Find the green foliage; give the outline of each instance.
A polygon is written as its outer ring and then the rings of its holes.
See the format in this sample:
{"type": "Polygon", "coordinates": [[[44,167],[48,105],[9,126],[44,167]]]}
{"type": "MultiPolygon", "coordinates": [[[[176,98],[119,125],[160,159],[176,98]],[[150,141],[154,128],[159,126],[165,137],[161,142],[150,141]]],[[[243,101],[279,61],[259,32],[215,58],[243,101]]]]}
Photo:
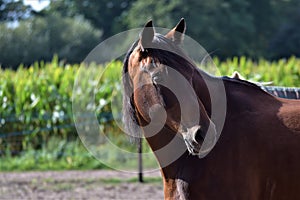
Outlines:
{"type": "Polygon", "coordinates": [[[156,26],[172,28],[182,16],[187,20],[187,34],[204,46],[207,51],[224,60],[228,57],[244,55],[256,59],[263,57],[270,59],[288,58],[293,55],[299,56],[299,12],[300,0],[283,0],[279,1],[267,0],[215,0],[205,1],[191,0],[187,2],[178,0],[145,1],[141,0],[75,0],[51,1],[49,6],[41,11],[35,11],[18,0],[0,0],[0,36],[0,65],[4,67],[11,66],[16,67],[20,62],[30,66],[35,60],[44,60],[49,61],[54,53],[58,54],[60,58],[64,58],[70,63],[78,63],[86,56],[89,51],[99,43],[101,39],[105,39],[122,31],[143,26],[149,19],[153,19],[156,26]],[[18,24],[17,19],[19,23],[19,27],[11,28],[18,24]]]}
{"type": "Polygon", "coordinates": [[[29,6],[25,6],[21,0],[0,0],[0,21],[13,21],[23,19],[27,17],[32,11],[32,10],[29,6]]]}
{"type": "MultiPolygon", "coordinates": [[[[16,170],[77,169],[82,168],[86,169],[103,168],[103,164],[93,158],[83,147],[78,139],[74,125],[72,109],[72,100],[73,86],[78,70],[85,65],[74,65],[64,64],[54,57],[51,63],[37,62],[27,69],[21,66],[15,71],[8,69],[0,70],[0,154],[0,170],[16,170]],[[23,152],[14,157],[15,152],[23,152]]],[[[92,72],[86,68],[82,71],[87,74],[94,73],[103,74],[102,79],[95,83],[90,81],[89,76],[84,76],[83,85],[84,89],[95,96],[95,106],[85,108],[95,112],[98,116],[99,124],[107,137],[116,145],[127,151],[136,152],[136,146],[129,143],[128,137],[120,131],[115,122],[111,121],[112,117],[111,103],[112,99],[120,101],[119,97],[113,97],[113,90],[122,88],[120,83],[122,63],[118,61],[114,61],[103,66],[94,67],[92,72]],[[107,69],[103,70],[106,65],[107,69]]],[[[214,61],[219,70],[219,75],[231,75],[234,71],[238,71],[245,77],[254,81],[265,82],[272,81],[274,85],[300,87],[300,59],[293,57],[286,59],[282,59],[277,62],[271,62],[264,59],[255,61],[243,56],[221,61],[215,57],[214,61]]],[[[117,153],[108,148],[107,144],[99,145],[99,149],[111,159],[111,164],[118,166],[127,166],[132,169],[137,166],[136,160],[126,160],[117,153]]],[[[149,159],[143,164],[148,167],[152,167],[156,165],[155,159],[149,159]]],[[[144,152],[150,152],[149,147],[144,143],[144,152]]],[[[121,107],[115,109],[116,114],[121,111],[121,107]]],[[[82,102],[87,101],[82,94],[82,102]]]]}
{"type": "MultiPolygon", "coordinates": [[[[246,55],[255,58],[271,56],[273,52],[270,48],[270,44],[275,36],[282,43],[277,46],[278,50],[281,44],[285,44],[287,37],[291,41],[289,44],[295,43],[294,48],[298,43],[298,38],[289,38],[288,32],[282,37],[277,37],[275,33],[284,28],[290,21],[291,17],[299,13],[299,1],[295,0],[286,1],[258,0],[238,1],[240,0],[219,0],[203,1],[193,0],[188,2],[176,0],[149,1],[137,0],[130,8],[124,20],[129,27],[136,27],[143,26],[149,19],[153,19],[156,26],[172,28],[182,16],[187,20],[187,34],[204,46],[207,50],[222,59],[229,57],[246,55]]],[[[291,56],[293,52],[290,51],[291,45],[285,45],[283,52],[276,52],[276,58],[291,56]]],[[[295,27],[300,23],[294,23],[293,35],[300,35],[300,31],[295,27]]]]}
{"type": "Polygon", "coordinates": [[[273,38],[270,45],[270,50],[269,48],[271,58],[275,58],[277,59],[281,57],[287,57],[291,55],[300,56],[300,48],[299,50],[300,44],[300,29],[299,25],[300,19],[300,13],[297,13],[296,15],[291,18],[291,20],[279,29],[273,38]]]}
{"type": "Polygon", "coordinates": [[[61,170],[84,169],[102,169],[107,167],[94,158],[83,146],[79,140],[71,141],[62,140],[58,138],[52,137],[47,144],[43,149],[39,149],[29,148],[20,155],[18,156],[12,156],[8,153],[4,156],[0,157],[0,171],[17,171],[40,170],[61,170]]]}
{"type": "Polygon", "coordinates": [[[86,19],[90,21],[93,26],[103,30],[103,38],[107,38],[121,31],[124,31],[126,27],[122,21],[122,16],[130,6],[133,1],[131,0],[113,0],[115,1],[107,0],[84,0],[86,1],[78,0],[66,0],[62,1],[51,1],[49,9],[42,13],[48,14],[54,12],[59,12],[62,16],[73,17],[78,16],[82,16],[86,19]]]}
{"type": "Polygon", "coordinates": [[[100,40],[101,33],[99,30],[95,29],[86,21],[79,17],[75,20],[72,18],[63,18],[58,14],[55,13],[43,18],[39,17],[20,21],[18,27],[11,27],[4,23],[0,23],[0,49],[2,50],[0,56],[0,64],[4,67],[17,67],[20,62],[28,66],[36,60],[41,60],[50,61],[52,56],[56,54],[61,58],[66,60],[69,62],[81,62],[100,40]]]}
{"type": "MultiPolygon", "coordinates": [[[[57,136],[66,139],[74,136],[75,129],[73,120],[72,107],[72,93],[75,76],[80,66],[78,65],[64,65],[58,61],[56,56],[51,63],[37,62],[28,68],[19,67],[17,71],[13,71],[8,69],[4,70],[0,70],[0,102],[2,102],[0,109],[1,122],[0,127],[0,136],[4,134],[10,134],[19,137],[23,137],[19,135],[29,134],[26,140],[23,140],[15,150],[26,148],[27,140],[34,144],[36,148],[43,144],[49,136],[57,136]]],[[[95,102],[96,108],[91,108],[97,110],[101,120],[107,116],[99,114],[106,112],[110,112],[108,101],[109,102],[113,88],[113,82],[120,79],[121,75],[120,73],[121,63],[116,61],[110,65],[111,71],[104,74],[103,79],[96,83],[91,83],[88,76],[85,76],[85,80],[82,80],[86,85],[84,89],[91,92],[95,95],[95,102]]],[[[93,73],[101,74],[104,68],[100,66],[98,71],[93,73]]],[[[83,102],[88,98],[82,95],[83,102]]],[[[8,141],[1,141],[6,142],[11,143],[8,141]]]]}
{"type": "MultiPolygon", "coordinates": [[[[72,67],[68,65],[63,67],[62,64],[57,62],[57,57],[55,57],[52,63],[37,62],[27,69],[20,66],[17,71],[7,70],[1,70],[0,77],[0,102],[2,102],[2,106],[0,108],[2,123],[0,126],[0,135],[12,133],[23,142],[11,147],[11,149],[17,151],[23,148],[26,148],[28,141],[36,148],[41,145],[43,145],[50,131],[50,135],[57,134],[61,137],[66,137],[68,132],[75,129],[72,125],[72,114],[71,105],[72,85],[77,68],[76,66],[72,67]],[[30,134],[27,139],[23,140],[21,135],[26,134],[26,133],[30,134]],[[64,126],[69,125],[63,130],[57,129],[57,127],[64,126]]],[[[6,145],[11,145],[9,140],[7,141],[2,141],[2,143],[9,143],[6,145]]],[[[17,140],[13,136],[12,140],[17,140]]]]}
{"type": "MultiPolygon", "coordinates": [[[[110,158],[110,166],[106,166],[107,163],[102,163],[101,160],[96,159],[82,144],[82,142],[78,139],[69,141],[63,140],[55,137],[51,137],[48,141],[46,145],[41,149],[35,149],[31,147],[28,148],[19,155],[17,156],[12,156],[9,150],[4,155],[0,156],[0,171],[11,171],[56,170],[73,170],[78,169],[82,170],[101,169],[109,169],[115,166],[119,169],[120,165],[124,169],[132,170],[137,168],[138,164],[136,159],[130,159],[126,160],[118,155],[120,152],[107,148],[106,144],[102,145],[102,151],[107,154],[110,158]]],[[[144,169],[152,169],[157,167],[157,162],[154,156],[150,159],[143,159],[143,165],[144,169]]],[[[150,152],[149,147],[144,140],[143,146],[144,152],[150,152]]],[[[114,138],[117,140],[119,138],[114,138]]],[[[116,140],[111,140],[114,142],[116,140]]]]}
{"type": "MultiPolygon", "coordinates": [[[[19,67],[17,71],[8,70],[0,70],[0,99],[1,105],[0,110],[2,121],[0,134],[26,130],[34,130],[38,127],[50,128],[44,131],[37,129],[40,135],[55,135],[66,136],[74,131],[72,117],[72,93],[75,76],[79,69],[80,65],[65,65],[61,62],[59,62],[56,56],[51,63],[37,62],[28,68],[19,67]],[[58,130],[54,127],[59,127],[65,125],[70,125],[70,127],[62,128],[58,130]]],[[[273,81],[274,85],[300,87],[300,60],[294,57],[287,59],[282,59],[277,62],[271,62],[264,59],[254,61],[245,57],[235,57],[222,62],[217,58],[213,59],[220,72],[220,75],[230,75],[236,70],[249,79],[256,81],[273,81]]],[[[97,83],[92,83],[86,75],[82,83],[84,89],[95,96],[95,107],[89,109],[105,113],[111,112],[110,103],[112,99],[112,93],[116,88],[120,89],[121,67],[121,62],[116,61],[107,64],[107,70],[103,71],[104,66],[94,67],[97,71],[88,72],[88,70],[83,70],[83,73],[94,73],[99,74],[103,73],[101,80],[97,83]]],[[[86,97],[79,96],[84,103],[86,97]]]]}
{"type": "Polygon", "coordinates": [[[268,82],[272,81],[273,85],[289,87],[300,87],[300,59],[295,57],[291,57],[288,59],[282,59],[278,61],[270,61],[263,59],[259,59],[258,61],[254,61],[243,56],[239,58],[235,57],[222,62],[218,58],[214,58],[214,61],[219,70],[220,74],[218,75],[226,75],[230,76],[234,71],[238,71],[240,73],[247,79],[252,80],[258,82],[268,82]]]}

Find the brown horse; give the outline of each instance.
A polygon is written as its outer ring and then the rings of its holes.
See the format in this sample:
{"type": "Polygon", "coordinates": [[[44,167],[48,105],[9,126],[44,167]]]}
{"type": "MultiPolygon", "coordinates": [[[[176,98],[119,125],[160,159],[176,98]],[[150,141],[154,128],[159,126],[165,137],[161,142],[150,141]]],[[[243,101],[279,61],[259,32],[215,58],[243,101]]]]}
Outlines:
{"type": "Polygon", "coordinates": [[[221,200],[270,199],[286,199],[293,200],[299,198],[300,182],[300,101],[283,99],[272,96],[256,85],[243,80],[238,80],[226,77],[213,77],[199,69],[183,52],[180,47],[185,29],[185,21],[182,19],[175,28],[165,35],[156,34],[151,21],[146,24],[140,35],[139,40],[134,43],[125,58],[123,70],[124,97],[123,101],[124,121],[127,128],[135,137],[140,137],[140,130],[142,130],[145,138],[154,152],[160,165],[163,179],[165,199],[196,199],[221,200]],[[222,109],[225,105],[225,117],[222,128],[217,121],[222,121],[222,109]],[[180,78],[171,73],[172,69],[179,73],[185,81],[181,81],[180,78]],[[204,155],[202,148],[205,144],[206,146],[204,155]],[[158,127],[163,120],[163,127],[158,127]],[[159,131],[152,132],[153,128],[159,131]],[[209,138],[208,143],[205,138],[209,138]]]}

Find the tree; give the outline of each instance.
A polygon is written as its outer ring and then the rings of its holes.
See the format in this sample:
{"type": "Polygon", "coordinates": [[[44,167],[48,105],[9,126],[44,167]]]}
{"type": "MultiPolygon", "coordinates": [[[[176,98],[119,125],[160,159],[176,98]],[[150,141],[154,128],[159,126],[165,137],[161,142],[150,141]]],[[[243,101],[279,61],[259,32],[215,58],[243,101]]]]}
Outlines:
{"type": "Polygon", "coordinates": [[[136,4],[133,4],[127,16],[126,21],[130,27],[142,26],[145,22],[151,18],[153,19],[155,24],[162,27],[173,27],[181,17],[185,17],[187,22],[187,34],[199,42],[209,51],[217,50],[215,54],[224,57],[238,55],[251,54],[248,47],[249,38],[253,36],[253,27],[251,15],[248,11],[249,5],[246,1],[233,0],[227,1],[220,1],[216,0],[206,1],[202,1],[192,0],[187,3],[182,1],[176,0],[171,1],[165,0],[157,2],[137,0],[136,4]],[[142,17],[140,13],[143,13],[142,17]]]}
{"type": "Polygon", "coordinates": [[[37,17],[21,21],[20,21],[18,26],[14,28],[8,26],[4,23],[0,24],[0,49],[3,50],[0,55],[0,65],[7,67],[13,67],[15,68],[21,63],[28,65],[38,60],[43,60],[47,61],[51,60],[54,54],[58,54],[59,58],[64,59],[68,62],[73,63],[78,63],[82,61],[92,49],[99,43],[102,32],[96,29],[87,21],[81,18],[77,18],[75,19],[66,17],[62,18],[59,14],[55,13],[44,17],[37,17]]]}
{"type": "MultiPolygon", "coordinates": [[[[243,1],[237,0],[217,0],[203,1],[193,0],[187,1],[173,0],[149,1],[137,0],[130,8],[124,20],[129,27],[140,27],[151,18],[157,26],[172,28],[182,16],[187,20],[187,34],[196,40],[210,52],[224,59],[228,57],[245,55],[254,58],[270,56],[269,46],[275,32],[278,32],[278,27],[285,26],[290,23],[290,19],[299,11],[300,1],[298,0],[281,1],[265,0],[247,0],[243,1]]],[[[300,34],[294,26],[295,36],[300,34]]],[[[280,41],[284,42],[284,37],[278,37],[280,41]]],[[[287,48],[292,47],[290,44],[287,48]]]]}
{"type": "Polygon", "coordinates": [[[0,0],[0,21],[14,21],[27,18],[30,14],[32,11],[31,7],[29,6],[25,6],[22,1],[18,0],[0,0]]]}
{"type": "Polygon", "coordinates": [[[130,6],[133,1],[134,0],[87,0],[83,1],[81,0],[66,0],[62,1],[52,1],[48,10],[42,11],[43,15],[46,15],[50,13],[57,12],[64,16],[69,17],[82,16],[89,21],[90,21],[93,26],[103,31],[102,37],[106,38],[125,29],[124,24],[122,20],[122,16],[130,6]]]}
{"type": "Polygon", "coordinates": [[[293,17],[292,17],[290,21],[280,26],[272,39],[270,43],[270,49],[271,55],[270,55],[272,59],[278,59],[284,57],[288,57],[292,55],[294,55],[300,57],[300,25],[299,27],[300,21],[300,16],[299,11],[295,13],[293,17]]]}

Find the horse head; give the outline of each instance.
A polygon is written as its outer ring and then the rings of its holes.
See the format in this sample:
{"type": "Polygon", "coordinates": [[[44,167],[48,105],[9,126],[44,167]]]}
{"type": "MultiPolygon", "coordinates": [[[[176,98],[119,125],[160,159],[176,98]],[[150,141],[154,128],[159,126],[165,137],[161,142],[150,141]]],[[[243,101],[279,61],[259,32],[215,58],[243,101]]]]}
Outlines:
{"type": "Polygon", "coordinates": [[[130,115],[131,119],[125,121],[125,125],[132,126],[131,120],[143,127],[145,138],[154,136],[162,127],[154,128],[158,126],[162,126],[170,130],[175,134],[179,133],[184,140],[188,151],[194,155],[201,155],[200,149],[203,145],[205,138],[209,137],[210,143],[209,147],[204,150],[209,152],[216,142],[216,131],[215,126],[210,118],[208,113],[193,87],[193,75],[197,69],[194,63],[184,52],[181,47],[184,37],[186,27],[184,19],[181,19],[177,25],[170,31],[164,35],[156,33],[151,20],[146,24],[141,32],[138,40],[136,41],[127,55],[124,64],[123,73],[129,74],[123,77],[123,82],[125,89],[123,104],[124,115],[130,115]]]}

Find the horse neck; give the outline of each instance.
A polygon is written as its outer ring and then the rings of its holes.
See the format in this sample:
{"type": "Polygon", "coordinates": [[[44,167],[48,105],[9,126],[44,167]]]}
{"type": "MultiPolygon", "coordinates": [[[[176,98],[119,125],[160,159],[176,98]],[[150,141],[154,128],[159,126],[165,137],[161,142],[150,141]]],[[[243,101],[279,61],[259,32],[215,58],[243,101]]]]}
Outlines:
{"type": "Polygon", "coordinates": [[[227,116],[234,113],[239,114],[245,112],[254,112],[258,113],[265,114],[267,108],[273,108],[274,111],[281,105],[281,101],[277,98],[263,90],[260,87],[248,82],[229,79],[224,79],[224,84],[226,92],[227,99],[227,116]]]}
{"type": "Polygon", "coordinates": [[[181,166],[180,164],[182,159],[186,156],[187,152],[186,150],[186,146],[180,134],[178,132],[177,134],[168,128],[167,127],[163,127],[159,132],[154,135],[150,137],[147,137],[147,133],[144,132],[144,135],[156,158],[162,170],[162,173],[165,178],[174,178],[178,172],[181,166]]]}
{"type": "Polygon", "coordinates": [[[164,193],[165,199],[175,199],[178,195],[178,181],[180,178],[181,171],[186,163],[185,163],[190,156],[187,154],[186,147],[182,139],[177,140],[183,142],[177,146],[178,145],[171,145],[170,147],[166,147],[174,140],[174,137],[179,137],[174,135],[176,134],[167,128],[163,128],[159,133],[152,137],[146,138],[147,141],[154,153],[159,164],[163,180],[164,188],[164,193]],[[175,155],[179,150],[179,153],[182,147],[186,150],[180,155],[175,155]],[[174,160],[170,160],[170,158],[173,159],[174,160]]]}
{"type": "MultiPolygon", "coordinates": [[[[273,96],[260,89],[259,87],[253,84],[240,80],[234,80],[229,78],[223,77],[224,78],[216,77],[212,76],[200,70],[196,69],[193,74],[192,83],[196,93],[198,97],[203,104],[209,116],[211,116],[211,96],[210,92],[214,92],[214,97],[216,101],[226,98],[227,106],[229,102],[235,102],[231,104],[234,105],[236,102],[240,105],[245,105],[245,107],[256,106],[251,104],[254,102],[267,102],[269,99],[270,103],[275,101],[277,100],[273,96]],[[218,99],[218,94],[226,95],[226,97],[220,96],[218,99]],[[218,92],[225,90],[226,94],[223,92],[218,92]],[[239,103],[243,101],[243,104],[239,103]]],[[[236,108],[232,110],[237,110],[236,108]]],[[[260,107],[256,107],[255,109],[260,107]]]]}
{"type": "Polygon", "coordinates": [[[222,85],[223,84],[219,84],[223,81],[220,78],[211,76],[203,71],[195,68],[193,73],[192,80],[192,85],[195,91],[195,92],[199,99],[202,103],[205,109],[209,116],[211,115],[211,96],[207,85],[209,84],[210,88],[214,88],[215,92],[216,90],[217,92],[222,85]]]}

